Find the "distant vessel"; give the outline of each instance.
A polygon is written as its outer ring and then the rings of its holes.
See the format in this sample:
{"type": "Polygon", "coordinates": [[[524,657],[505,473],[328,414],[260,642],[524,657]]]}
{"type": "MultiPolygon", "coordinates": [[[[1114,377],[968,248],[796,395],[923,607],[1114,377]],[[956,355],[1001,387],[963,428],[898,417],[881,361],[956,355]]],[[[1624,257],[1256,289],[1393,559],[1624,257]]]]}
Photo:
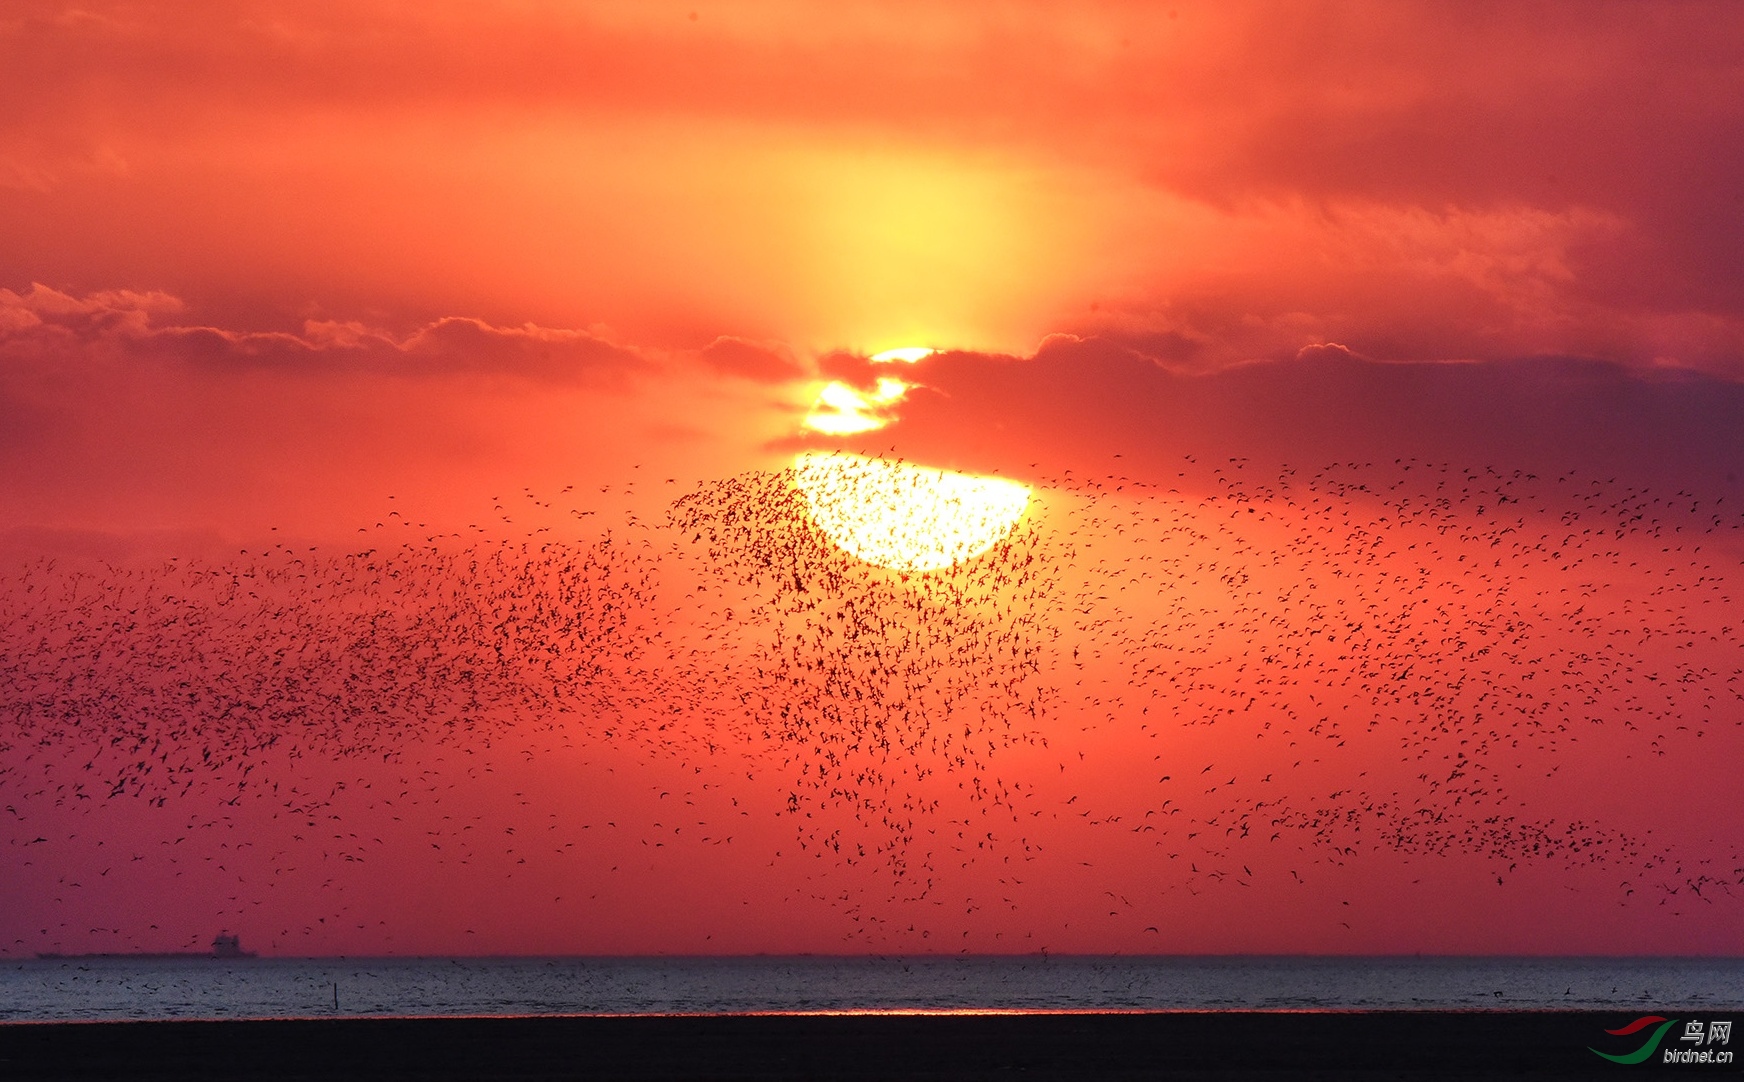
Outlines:
{"type": "Polygon", "coordinates": [[[221,932],[214,939],[212,945],[212,956],[218,958],[250,958],[256,956],[254,952],[246,952],[242,950],[239,936],[226,934],[221,932]]]}
{"type": "Polygon", "coordinates": [[[244,951],[241,946],[239,936],[221,932],[213,939],[210,952],[105,952],[80,954],[38,953],[37,958],[48,960],[72,960],[122,958],[134,960],[178,959],[183,958],[222,959],[244,959],[257,957],[256,952],[244,951]]]}

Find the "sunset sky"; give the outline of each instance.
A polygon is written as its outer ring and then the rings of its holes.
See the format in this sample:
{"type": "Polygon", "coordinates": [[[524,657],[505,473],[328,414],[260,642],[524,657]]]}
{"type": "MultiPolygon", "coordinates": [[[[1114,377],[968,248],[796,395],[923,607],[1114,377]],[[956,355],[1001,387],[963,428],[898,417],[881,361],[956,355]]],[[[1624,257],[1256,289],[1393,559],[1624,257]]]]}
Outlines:
{"type": "Polygon", "coordinates": [[[226,928],[265,953],[1168,952],[1744,954],[1744,180],[1744,11],[1730,3],[700,3],[10,0],[0,18],[0,674],[0,953],[188,949],[226,928]],[[848,472],[825,500],[795,487],[795,457],[838,452],[1026,486],[1020,521],[991,525],[992,550],[937,571],[889,570],[832,545],[831,513],[898,533],[965,516],[848,472]],[[819,424],[838,399],[863,432],[819,424]],[[899,346],[936,350],[916,361],[869,359],[899,346]]]}

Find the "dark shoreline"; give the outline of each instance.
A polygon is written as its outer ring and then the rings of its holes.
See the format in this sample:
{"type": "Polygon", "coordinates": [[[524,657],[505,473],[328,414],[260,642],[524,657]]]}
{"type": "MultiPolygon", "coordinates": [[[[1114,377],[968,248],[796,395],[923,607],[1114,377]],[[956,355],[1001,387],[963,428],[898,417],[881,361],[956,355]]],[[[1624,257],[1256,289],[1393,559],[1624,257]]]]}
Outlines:
{"type": "MultiPolygon", "coordinates": [[[[1384,1011],[965,1014],[761,1015],[267,1020],[0,1024],[0,1079],[586,1079],[966,1080],[971,1079],[1391,1079],[1664,1077],[1739,1077],[1741,1066],[1661,1065],[1657,1057],[1627,1068],[1600,1058],[1589,1049],[1623,1052],[1642,1045],[1642,1036],[1607,1036],[1639,1015],[1626,1011],[1384,1011]]],[[[1676,1047],[1677,1033],[1669,1033],[1660,1047],[1676,1047]]]]}

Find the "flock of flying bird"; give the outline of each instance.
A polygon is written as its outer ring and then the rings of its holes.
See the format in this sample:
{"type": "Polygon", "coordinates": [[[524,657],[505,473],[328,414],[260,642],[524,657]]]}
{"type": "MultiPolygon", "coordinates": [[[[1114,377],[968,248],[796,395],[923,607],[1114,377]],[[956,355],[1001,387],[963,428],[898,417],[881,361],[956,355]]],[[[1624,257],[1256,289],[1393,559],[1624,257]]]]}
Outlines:
{"type": "MultiPolygon", "coordinates": [[[[1521,873],[1599,869],[1615,887],[1612,904],[1738,904],[1744,860],[1716,765],[1744,761],[1744,517],[1721,501],[1591,479],[1408,461],[1263,471],[1235,458],[1211,468],[1188,459],[1170,483],[1111,476],[1043,481],[1026,518],[991,551],[941,572],[901,573],[861,563],[835,548],[809,520],[790,472],[753,472],[695,486],[653,523],[629,515],[583,539],[529,524],[561,515],[551,499],[526,490],[496,531],[424,536],[396,513],[349,550],[280,544],[228,558],[108,562],[42,556],[0,574],[0,789],[7,861],[45,860],[79,813],[117,805],[188,809],[188,833],[219,830],[212,806],[264,800],[313,828],[327,809],[354,809],[344,784],[313,783],[355,767],[354,787],[439,750],[560,740],[666,766],[694,785],[670,803],[691,806],[704,788],[729,793],[735,815],[777,817],[823,892],[849,916],[900,933],[903,905],[937,905],[967,868],[993,869],[1007,910],[1021,912],[1022,885],[1077,865],[1085,836],[1157,889],[1138,904],[1111,888],[1109,916],[1165,928],[1171,891],[1212,892],[1266,880],[1291,884],[1353,860],[1476,860],[1501,883],[1521,873]],[[1711,836],[1673,843],[1593,794],[1620,777],[1682,787],[1686,799],[1712,801],[1711,836]],[[881,903],[839,886],[849,881],[885,892],[881,903]]],[[[463,778],[405,769],[400,799],[465,803],[463,778]]],[[[301,844],[360,860],[370,846],[341,820],[323,838],[297,836],[272,859],[294,863],[301,844]]],[[[81,928],[26,928],[6,937],[13,952],[80,942],[81,928]]],[[[703,820],[663,826],[667,845],[722,843],[723,827],[703,820]]],[[[477,850],[470,822],[429,829],[431,846],[477,850]]],[[[571,535],[600,519],[568,508],[571,535]]]]}

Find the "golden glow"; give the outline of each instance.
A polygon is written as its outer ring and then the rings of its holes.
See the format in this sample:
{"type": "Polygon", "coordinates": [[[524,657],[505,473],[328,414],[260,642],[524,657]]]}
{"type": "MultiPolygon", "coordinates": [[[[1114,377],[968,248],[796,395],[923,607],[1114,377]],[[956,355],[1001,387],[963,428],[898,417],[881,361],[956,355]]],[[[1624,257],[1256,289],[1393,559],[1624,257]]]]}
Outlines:
{"type": "Polygon", "coordinates": [[[889,408],[900,402],[912,384],[890,377],[880,377],[872,391],[866,392],[841,381],[833,381],[825,385],[803,423],[808,429],[831,435],[850,435],[878,429],[889,423],[889,408]]]}
{"type": "Polygon", "coordinates": [[[1076,237],[1058,224],[1072,219],[1071,195],[1060,190],[1057,166],[1004,156],[891,144],[821,147],[791,157],[779,182],[785,191],[779,214],[803,247],[792,256],[797,292],[789,308],[818,313],[824,334],[811,340],[819,348],[846,345],[869,353],[937,339],[972,348],[1021,352],[1048,330],[1076,269],[1067,270],[1060,258],[1076,237]]]}
{"type": "Polygon", "coordinates": [[[945,568],[982,554],[1004,539],[1021,519],[1030,498],[1030,487],[1011,481],[840,453],[808,452],[796,457],[796,484],[806,500],[812,521],[840,548],[866,562],[901,571],[929,571],[945,568]]]}
{"type": "Polygon", "coordinates": [[[872,355],[869,359],[876,363],[885,363],[897,361],[912,363],[916,362],[932,354],[936,351],[927,347],[901,347],[887,350],[872,355]]]}

